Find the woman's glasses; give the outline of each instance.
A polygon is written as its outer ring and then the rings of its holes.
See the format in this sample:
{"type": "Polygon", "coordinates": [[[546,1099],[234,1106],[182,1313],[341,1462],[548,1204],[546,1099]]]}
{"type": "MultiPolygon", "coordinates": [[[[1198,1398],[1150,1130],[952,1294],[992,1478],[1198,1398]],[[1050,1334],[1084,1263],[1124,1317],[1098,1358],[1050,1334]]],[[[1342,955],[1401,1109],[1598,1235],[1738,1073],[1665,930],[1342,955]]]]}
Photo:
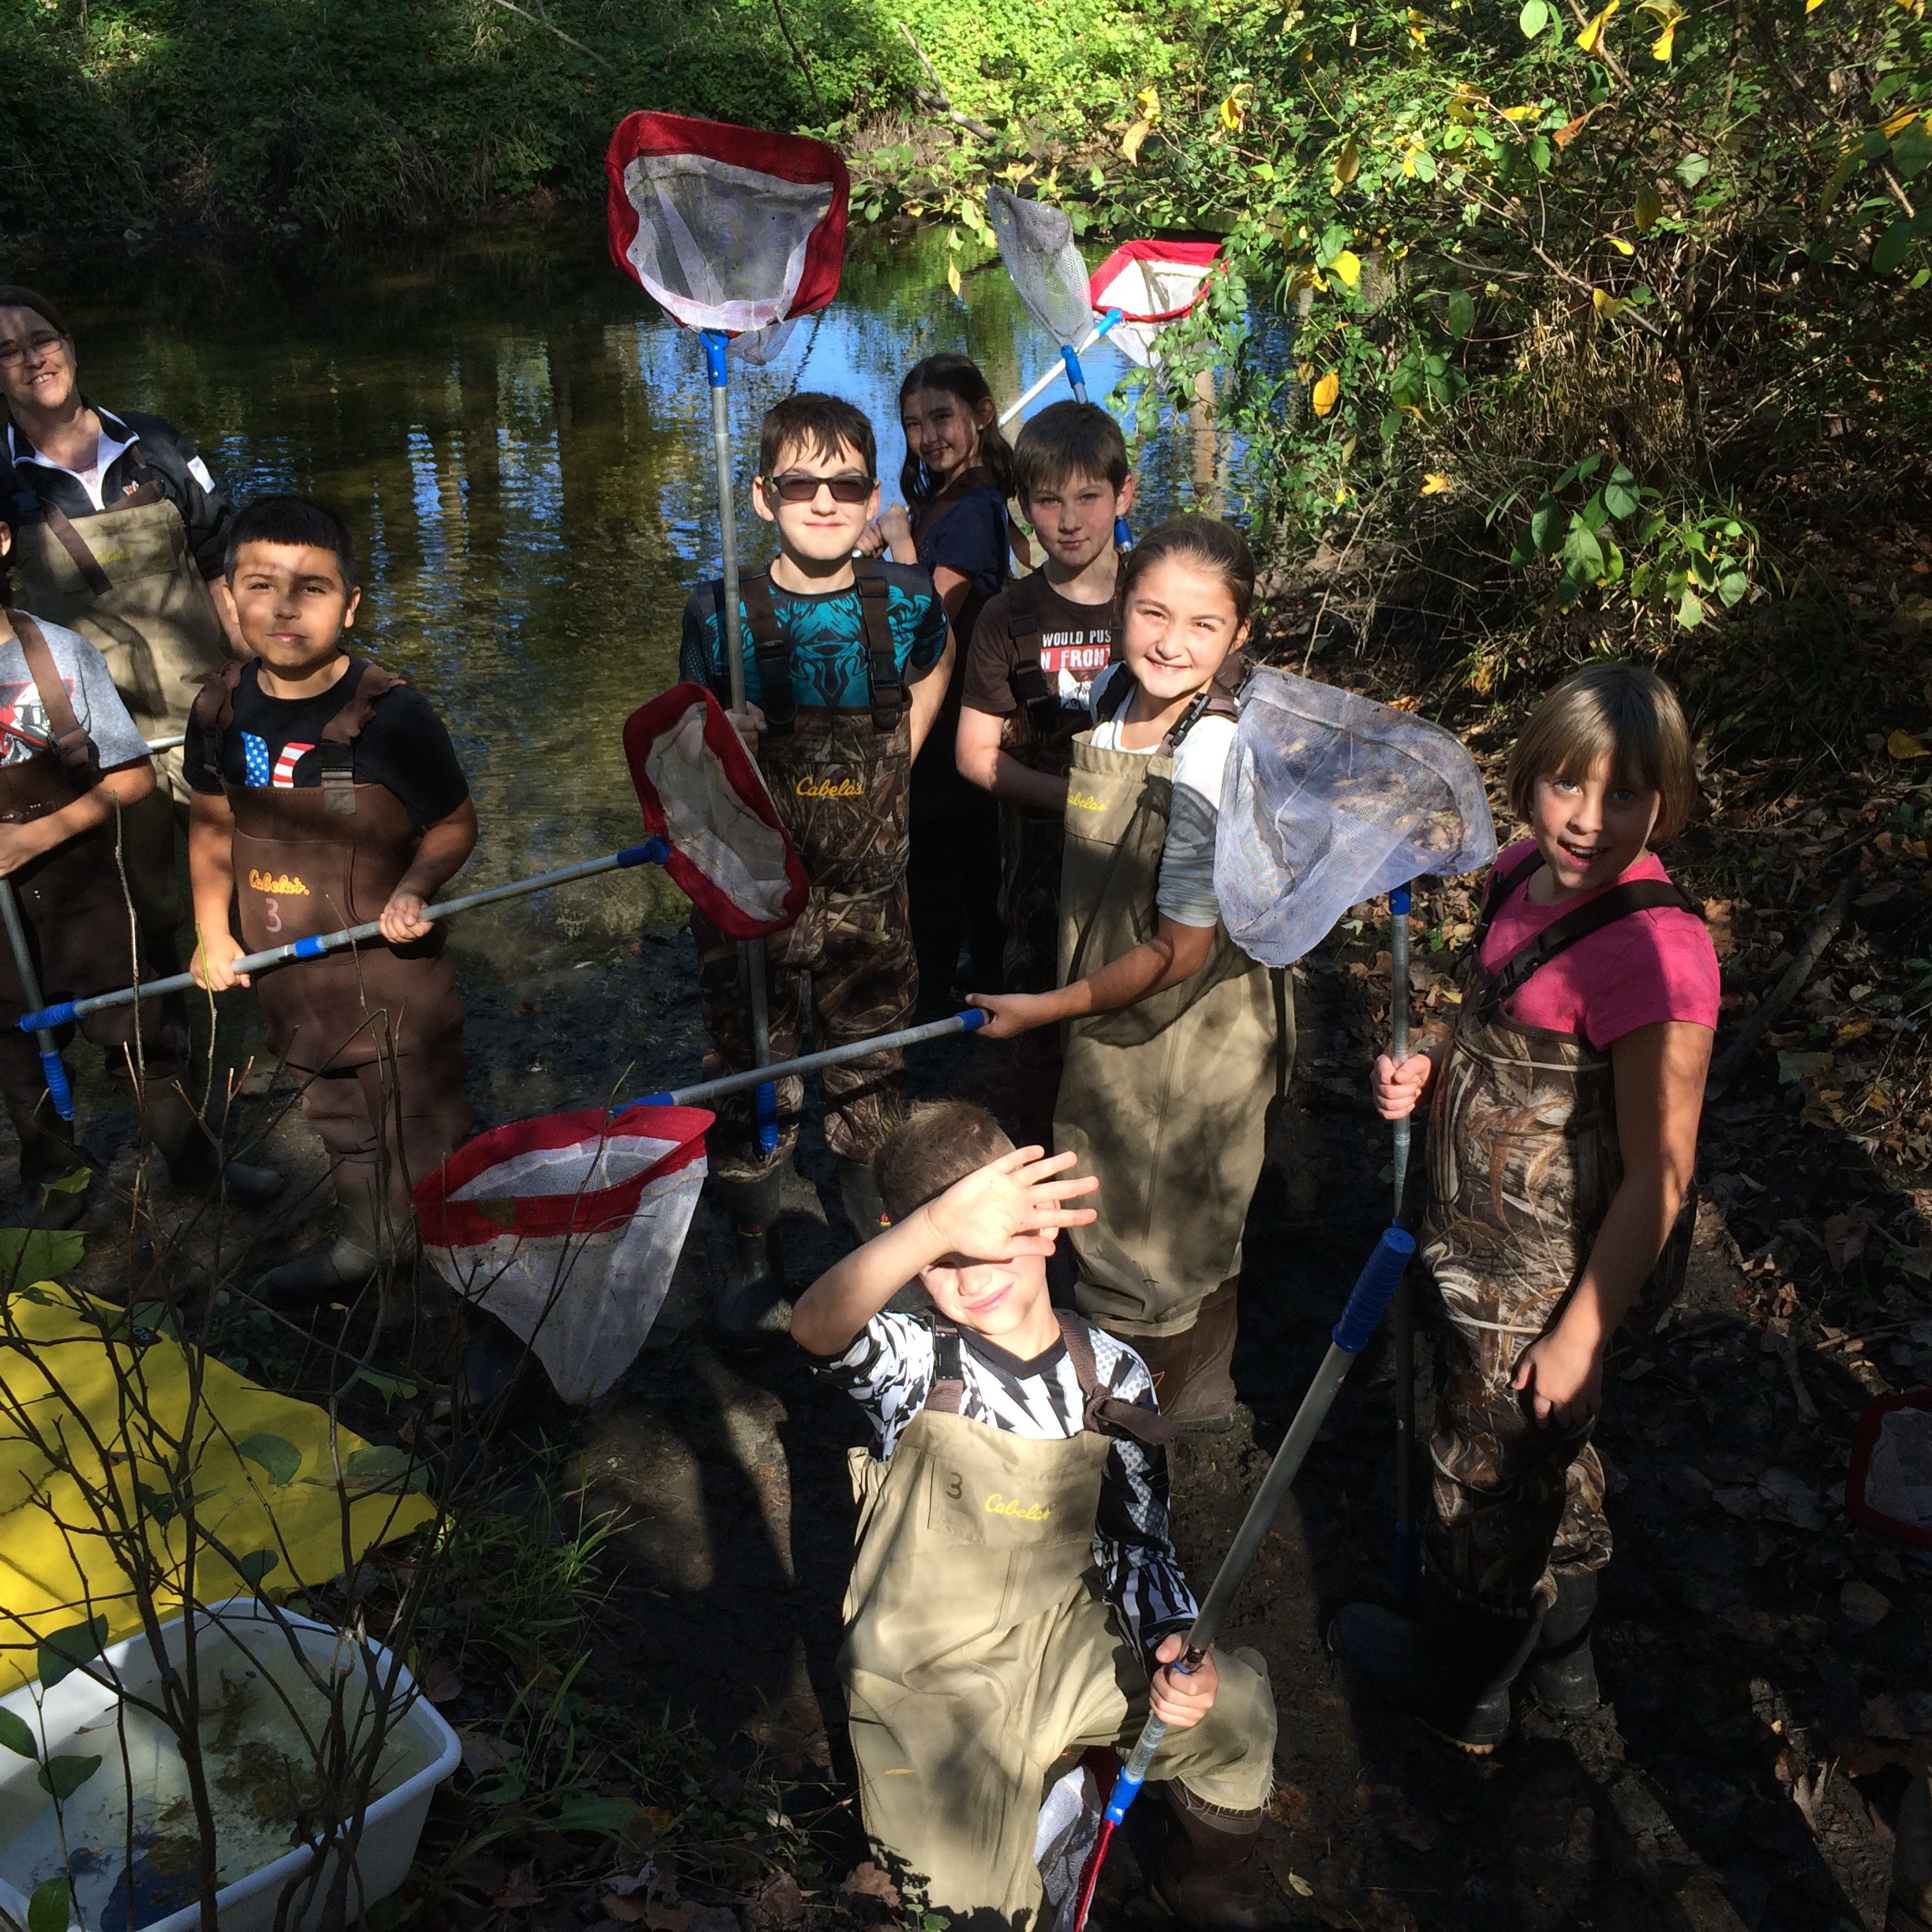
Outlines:
{"type": "Polygon", "coordinates": [[[30,336],[24,344],[14,340],[0,341],[0,367],[13,367],[31,355],[36,361],[60,344],[63,339],[56,332],[39,332],[30,336]]]}
{"type": "Polygon", "coordinates": [[[813,502],[822,488],[829,491],[834,502],[853,505],[867,502],[874,485],[874,478],[848,474],[831,477],[792,474],[763,478],[766,491],[786,504],[798,505],[813,502]]]}

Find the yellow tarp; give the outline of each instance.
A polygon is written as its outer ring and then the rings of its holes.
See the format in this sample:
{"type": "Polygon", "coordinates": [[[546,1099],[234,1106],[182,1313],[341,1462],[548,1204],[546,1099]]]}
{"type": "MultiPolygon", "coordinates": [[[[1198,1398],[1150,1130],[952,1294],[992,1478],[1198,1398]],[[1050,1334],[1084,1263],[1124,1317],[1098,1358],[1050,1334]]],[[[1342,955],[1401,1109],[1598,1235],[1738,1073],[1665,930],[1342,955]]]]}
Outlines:
{"type": "Polygon", "coordinates": [[[191,1427],[189,1353],[170,1339],[133,1329],[125,1311],[50,1282],[0,1300],[0,1695],[34,1676],[37,1638],[104,1615],[110,1642],[138,1631],[141,1622],[123,1556],[142,1535],[159,1573],[155,1606],[164,1616],[182,1608],[189,1536],[179,1510],[191,1484],[198,1529],[192,1596],[202,1604],[252,1593],[250,1584],[208,1545],[216,1541],[274,1596],[326,1582],[373,1546],[410,1531],[436,1513],[424,1496],[371,1488],[385,1474],[361,1438],[331,1426],[324,1410],[256,1386],[213,1358],[201,1358],[200,1398],[191,1427]],[[106,1534],[87,1492],[107,1490],[110,1470],[129,1529],[106,1534]]]}

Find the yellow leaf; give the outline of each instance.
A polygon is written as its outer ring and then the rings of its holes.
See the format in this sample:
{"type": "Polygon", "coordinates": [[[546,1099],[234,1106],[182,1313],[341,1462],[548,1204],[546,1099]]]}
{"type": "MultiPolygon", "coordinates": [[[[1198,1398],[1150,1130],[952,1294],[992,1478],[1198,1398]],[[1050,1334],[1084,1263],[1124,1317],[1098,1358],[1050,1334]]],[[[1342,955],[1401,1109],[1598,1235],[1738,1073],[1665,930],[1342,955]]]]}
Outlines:
{"type": "Polygon", "coordinates": [[[946,277],[949,286],[954,297],[957,298],[961,295],[961,279],[957,264],[949,260],[946,277]]]}
{"type": "Polygon", "coordinates": [[[1429,473],[1425,475],[1419,495],[1423,497],[1447,492],[1453,488],[1452,478],[1445,474],[1429,473]]]}
{"type": "Polygon", "coordinates": [[[1142,145],[1151,130],[1151,123],[1144,118],[1135,121],[1126,130],[1121,142],[1119,152],[1131,163],[1136,163],[1142,145]]]}
{"type": "Polygon", "coordinates": [[[1625,301],[1613,298],[1601,288],[1592,288],[1593,305],[1597,313],[1606,319],[1615,318],[1627,304],[1625,301]]]}
{"type": "Polygon", "coordinates": [[[1807,15],[1815,11],[1825,3],[1825,0],[1806,0],[1806,9],[1807,15]]]}
{"type": "Polygon", "coordinates": [[[1596,51],[1605,26],[1619,9],[1621,0],[1608,0],[1608,3],[1601,11],[1593,17],[1577,36],[1576,45],[1586,54],[1596,51]]]}
{"type": "Polygon", "coordinates": [[[1240,132],[1245,123],[1245,108],[1240,99],[1238,88],[1224,99],[1218,110],[1218,117],[1222,129],[1230,133],[1240,132]]]}
{"type": "Polygon", "coordinates": [[[1653,58],[1661,62],[1668,62],[1672,58],[1674,43],[1674,35],[1677,22],[1673,21],[1664,28],[1662,32],[1653,43],[1650,50],[1653,58]]]}
{"type": "Polygon", "coordinates": [[[1525,104],[1500,110],[1503,118],[1513,122],[1518,122],[1537,114],[1541,109],[1535,104],[1525,104]]]}
{"type": "Polygon", "coordinates": [[[1634,212],[1635,224],[1640,233],[1647,232],[1662,215],[1664,204],[1661,192],[1653,184],[1639,187],[1636,196],[1634,212]]]}
{"type": "Polygon", "coordinates": [[[1406,178],[1413,178],[1415,174],[1415,151],[1412,147],[1403,150],[1402,159],[1402,172],[1406,178]]]}
{"type": "Polygon", "coordinates": [[[1882,123],[1884,131],[1889,137],[1894,137],[1918,118],[1920,111],[1916,107],[1907,108],[1882,123]]]}
{"type": "Polygon", "coordinates": [[[1909,761],[1932,754],[1926,747],[1910,734],[1901,729],[1896,729],[1889,736],[1886,747],[1889,753],[1896,761],[1909,761]]]}
{"type": "Polygon", "coordinates": [[[1158,117],[1161,110],[1160,102],[1157,86],[1151,85],[1139,91],[1136,96],[1136,104],[1141,117],[1151,120],[1158,117]]]}
{"type": "Polygon", "coordinates": [[[1622,238],[1614,236],[1607,235],[1602,238],[1625,257],[1634,256],[1635,251],[1633,245],[1622,238]]]}
{"type": "Polygon", "coordinates": [[[1354,137],[1350,137],[1332,164],[1334,179],[1339,185],[1345,186],[1353,182],[1359,172],[1360,159],[1358,147],[1354,137]]]}
{"type": "Polygon", "coordinates": [[[1327,265],[1328,271],[1351,290],[1357,286],[1361,272],[1361,264],[1358,258],[1353,252],[1345,249],[1336,255],[1327,265]]]}
{"type": "Polygon", "coordinates": [[[1312,408],[1318,417],[1324,417],[1333,410],[1339,397],[1339,372],[1331,371],[1321,377],[1313,388],[1311,399],[1312,408]]]}

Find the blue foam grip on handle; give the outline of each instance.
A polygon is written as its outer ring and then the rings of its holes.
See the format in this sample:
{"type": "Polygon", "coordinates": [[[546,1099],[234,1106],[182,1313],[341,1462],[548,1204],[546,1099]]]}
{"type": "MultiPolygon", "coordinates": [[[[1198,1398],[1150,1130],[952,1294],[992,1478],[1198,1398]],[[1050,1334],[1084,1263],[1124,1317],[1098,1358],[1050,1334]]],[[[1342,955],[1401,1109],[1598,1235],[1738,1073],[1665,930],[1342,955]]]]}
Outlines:
{"type": "Polygon", "coordinates": [[[707,377],[710,388],[717,388],[728,387],[726,353],[728,338],[723,331],[706,330],[700,332],[706,354],[707,377]]]}
{"type": "Polygon", "coordinates": [[[1410,885],[1404,885],[1393,889],[1390,895],[1391,912],[1394,916],[1406,917],[1410,914],[1412,904],[1412,889],[1410,885]]]}
{"type": "Polygon", "coordinates": [[[73,1102],[66,1070],[58,1051],[43,1051],[39,1055],[50,1096],[58,1114],[63,1121],[71,1122],[74,1117],[73,1102]]]}
{"type": "Polygon", "coordinates": [[[33,1033],[74,1024],[77,1017],[77,1002],[67,1002],[24,1016],[18,1023],[19,1030],[26,1033],[33,1033]]]}
{"type": "Polygon", "coordinates": [[[990,1022],[994,1016],[989,1010],[979,1008],[963,1009],[958,1016],[963,1031],[969,1032],[978,1029],[990,1022]]]}
{"type": "Polygon", "coordinates": [[[1132,550],[1133,545],[1131,527],[1125,516],[1116,517],[1114,527],[1114,541],[1117,551],[1125,553],[1132,550]]]}
{"type": "Polygon", "coordinates": [[[1333,1343],[1350,1354],[1359,1354],[1365,1346],[1387,1308],[1402,1275],[1416,1251],[1415,1237],[1404,1229],[1393,1226],[1385,1230],[1358,1278],[1340,1318],[1331,1333],[1333,1343]]]}
{"type": "Polygon", "coordinates": [[[765,1082],[754,1089],[754,1105],[758,1144],[762,1151],[769,1154],[776,1149],[778,1141],[778,1129],[775,1083],[765,1082]]]}
{"type": "Polygon", "coordinates": [[[1069,381],[1076,399],[1084,402],[1088,400],[1086,384],[1084,373],[1077,353],[1071,345],[1063,345],[1061,350],[1069,381]]]}
{"type": "Polygon", "coordinates": [[[1124,319],[1124,310],[1116,308],[1107,311],[1095,327],[1095,332],[1096,337],[1103,337],[1124,319]]]}
{"type": "Polygon", "coordinates": [[[642,844],[622,849],[616,855],[620,868],[627,868],[643,864],[661,864],[668,856],[670,848],[661,837],[654,836],[642,844]]]}
{"type": "Polygon", "coordinates": [[[1118,1776],[1103,1814],[1103,1822],[1118,1828],[1137,1795],[1144,1780],[1130,1777],[1124,1768],[1118,1776]]]}

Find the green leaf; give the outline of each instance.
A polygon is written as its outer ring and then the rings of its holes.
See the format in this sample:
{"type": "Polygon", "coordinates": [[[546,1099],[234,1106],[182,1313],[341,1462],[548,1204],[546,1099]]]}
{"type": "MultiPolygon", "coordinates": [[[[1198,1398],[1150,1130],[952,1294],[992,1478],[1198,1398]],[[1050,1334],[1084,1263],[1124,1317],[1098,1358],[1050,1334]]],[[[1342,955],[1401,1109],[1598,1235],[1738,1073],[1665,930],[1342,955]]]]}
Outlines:
{"type": "Polygon", "coordinates": [[[1561,505],[1552,498],[1544,498],[1533,514],[1530,522],[1530,536],[1538,554],[1548,555],[1555,551],[1561,542],[1567,516],[1561,505]]]}
{"type": "Polygon", "coordinates": [[[1544,31],[1550,17],[1547,0],[1526,0],[1518,17],[1519,27],[1526,38],[1533,39],[1544,31]]]}
{"type": "Polygon", "coordinates": [[[1458,289],[1450,294],[1447,304],[1446,325],[1449,333],[1458,339],[1466,339],[1473,329],[1475,316],[1473,298],[1466,291],[1458,289]]]}
{"type": "Polygon", "coordinates": [[[92,1170],[85,1167],[77,1167],[57,1180],[43,1184],[49,1192],[79,1194],[85,1192],[91,1181],[92,1170]]]}
{"type": "Polygon", "coordinates": [[[70,1879],[63,1875],[44,1881],[35,1888],[28,1903],[28,1932],[67,1932],[73,1918],[70,1879]]]}
{"type": "Polygon", "coordinates": [[[366,1447],[351,1455],[343,1465],[345,1478],[358,1483],[388,1481],[404,1475],[411,1464],[408,1453],[399,1447],[381,1445],[366,1447]]]}
{"type": "Polygon", "coordinates": [[[1681,159],[1674,171],[1677,178],[1687,189],[1694,189],[1710,173],[1711,163],[1702,153],[1694,151],[1681,159]]]}
{"type": "Polygon", "coordinates": [[[1923,171],[1932,161],[1932,137],[1927,134],[1923,116],[1913,120],[1891,139],[1891,154],[1894,166],[1902,179],[1911,180],[1923,171]]]}
{"type": "Polygon", "coordinates": [[[1604,506],[1611,516],[1620,519],[1633,515],[1642,507],[1641,496],[1629,472],[1619,466],[1616,473],[1604,487],[1602,494],[1604,506]]]}
{"type": "Polygon", "coordinates": [[[566,1795],[552,1823],[558,1831],[588,1833],[612,1839],[620,1837],[638,1814],[635,1799],[603,1796],[591,1791],[566,1795]]]}
{"type": "Polygon", "coordinates": [[[1604,570],[1601,581],[1605,584],[1614,584],[1622,578],[1625,568],[1625,559],[1623,552],[1616,543],[1606,534],[1599,534],[1599,541],[1604,553],[1604,570]]]}
{"type": "Polygon", "coordinates": [[[1733,571],[1721,576],[1717,587],[1719,596],[1727,608],[1735,607],[1748,593],[1750,585],[1748,575],[1741,571],[1733,571]]]}
{"type": "Polygon", "coordinates": [[[43,1689],[52,1688],[75,1668],[98,1657],[107,1639],[108,1619],[103,1614],[86,1623],[69,1627],[42,1638],[38,1645],[37,1664],[39,1681],[43,1689]]]}
{"type": "Polygon", "coordinates": [[[1416,178],[1425,183],[1432,183],[1437,178],[1437,164],[1433,156],[1425,149],[1418,149],[1414,152],[1413,162],[1416,178]]]}
{"type": "Polygon", "coordinates": [[[1581,480],[1593,477],[1600,468],[1603,459],[1601,452],[1597,452],[1583,459],[1575,467],[1574,476],[1581,480]]]}
{"type": "Polygon", "coordinates": [[[137,1480],[133,1485],[134,1492],[144,1515],[164,1530],[181,1512],[171,1496],[137,1480]]]}
{"type": "Polygon", "coordinates": [[[0,1281],[9,1284],[56,1279],[79,1264],[84,1251],[84,1236],[77,1232],[0,1228],[0,1281]]]}
{"type": "Polygon", "coordinates": [[[1686,628],[1695,628],[1702,620],[1705,613],[1702,604],[1694,590],[1687,584],[1676,614],[1678,623],[1686,628]]]}
{"type": "Polygon", "coordinates": [[[290,1481],[300,1470],[302,1458],[300,1451],[284,1438],[271,1434],[257,1433],[237,1444],[237,1455],[259,1465],[268,1474],[272,1487],[281,1488],[290,1481]]]}
{"type": "Polygon", "coordinates": [[[0,1708],[0,1746],[19,1755],[36,1760],[38,1753],[31,1730],[23,1720],[13,1712],[0,1708]]]}
{"type": "Polygon", "coordinates": [[[279,1565],[279,1554],[272,1550],[263,1549],[244,1554],[237,1559],[234,1566],[238,1575],[254,1590],[259,1593],[264,1577],[279,1565]]]}
{"type": "Polygon", "coordinates": [[[49,1758],[37,1774],[37,1784],[58,1803],[63,1803],[94,1775],[103,1761],[99,1754],[87,1757],[58,1756],[49,1758]]]}
{"type": "Polygon", "coordinates": [[[1530,144],[1530,156],[1533,166],[1539,172],[1548,173],[1552,158],[1552,151],[1549,140],[1540,133],[1533,137],[1530,144]]]}
{"type": "Polygon", "coordinates": [[[1647,232],[1661,218],[1664,209],[1662,195],[1654,185],[1646,184],[1638,189],[1634,199],[1634,219],[1639,232],[1647,232]]]}
{"type": "Polygon", "coordinates": [[[1873,249],[1870,265],[1876,273],[1889,273],[1899,268],[1908,256],[1914,238],[1910,222],[1902,219],[1893,223],[1873,249]]]}
{"type": "Polygon", "coordinates": [[[1581,515],[1573,515],[1563,545],[1562,555],[1569,576],[1579,583],[1594,584],[1604,575],[1604,558],[1601,545],[1581,515]]]}
{"type": "Polygon", "coordinates": [[[400,1396],[406,1399],[414,1398],[418,1391],[414,1383],[404,1379],[390,1376],[365,1368],[356,1371],[356,1377],[373,1390],[387,1402],[400,1396]]]}

